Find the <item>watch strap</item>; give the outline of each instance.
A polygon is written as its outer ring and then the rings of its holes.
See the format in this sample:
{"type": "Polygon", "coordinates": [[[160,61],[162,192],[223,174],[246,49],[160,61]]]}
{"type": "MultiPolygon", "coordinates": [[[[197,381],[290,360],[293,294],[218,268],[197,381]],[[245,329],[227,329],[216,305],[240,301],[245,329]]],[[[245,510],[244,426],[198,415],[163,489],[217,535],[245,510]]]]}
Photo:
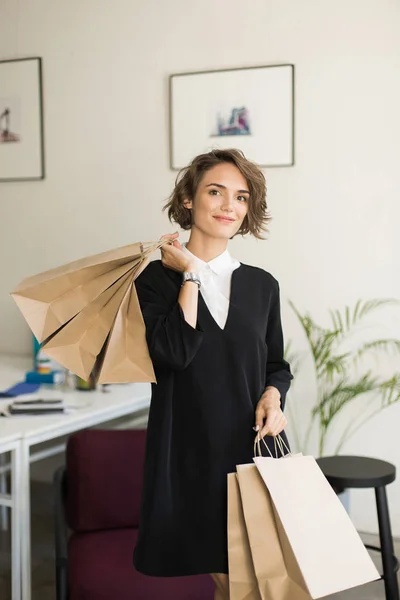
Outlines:
{"type": "Polygon", "coordinates": [[[184,271],[182,275],[182,286],[183,286],[185,282],[189,281],[193,282],[197,284],[199,289],[200,289],[201,285],[201,282],[199,277],[196,273],[187,271],[184,271]]]}

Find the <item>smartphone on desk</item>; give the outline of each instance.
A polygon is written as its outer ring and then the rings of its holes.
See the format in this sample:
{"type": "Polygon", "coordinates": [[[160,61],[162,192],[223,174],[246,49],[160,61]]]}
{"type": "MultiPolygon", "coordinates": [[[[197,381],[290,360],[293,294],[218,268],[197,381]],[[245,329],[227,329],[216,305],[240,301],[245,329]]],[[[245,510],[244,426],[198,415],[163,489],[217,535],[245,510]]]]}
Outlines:
{"type": "Polygon", "coordinates": [[[37,398],[33,398],[35,399],[29,398],[31,399],[16,399],[13,401],[13,405],[24,406],[26,406],[38,404],[47,404],[52,405],[63,404],[63,400],[61,399],[55,399],[37,398]]]}
{"type": "Polygon", "coordinates": [[[9,405],[8,410],[11,415],[22,415],[44,414],[65,413],[65,406],[63,400],[59,399],[49,399],[38,398],[34,399],[21,399],[15,400],[9,405]]]}

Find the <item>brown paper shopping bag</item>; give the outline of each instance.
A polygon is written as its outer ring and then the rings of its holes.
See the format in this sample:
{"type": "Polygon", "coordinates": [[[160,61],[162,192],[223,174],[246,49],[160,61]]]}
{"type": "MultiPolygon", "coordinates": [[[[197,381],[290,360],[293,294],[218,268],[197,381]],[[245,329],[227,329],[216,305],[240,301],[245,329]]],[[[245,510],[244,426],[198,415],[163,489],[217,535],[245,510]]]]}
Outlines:
{"type": "Polygon", "coordinates": [[[147,346],[145,328],[134,283],[132,282],[126,292],[115,319],[104,353],[104,358],[99,364],[98,382],[103,383],[117,383],[133,381],[142,382],[155,382],[155,377],[147,346]]]}
{"type": "MultiPolygon", "coordinates": [[[[312,600],[290,547],[282,546],[272,502],[267,489],[255,465],[237,465],[237,474],[244,516],[255,574],[257,579],[260,596],[262,600],[312,600]]],[[[267,459],[285,463],[284,459],[267,459]]]]}
{"type": "Polygon", "coordinates": [[[134,281],[148,264],[151,254],[169,241],[165,239],[154,243],[136,243],[82,259],[26,279],[11,293],[14,299],[35,336],[42,345],[42,350],[61,364],[87,381],[92,373],[101,383],[155,382],[155,377],[145,338],[145,328],[136,293],[134,281]]]}
{"type": "Polygon", "coordinates": [[[228,474],[228,551],[229,573],[230,600],[261,600],[257,580],[254,569],[248,537],[244,517],[240,492],[238,481],[235,473],[228,474]]]}
{"type": "Polygon", "coordinates": [[[116,282],[89,304],[72,319],[44,344],[45,351],[48,356],[55,359],[84,380],[88,380],[93,370],[97,357],[100,353],[113,325],[116,314],[130,284],[127,274],[116,282]]]}
{"type": "Polygon", "coordinates": [[[144,261],[145,248],[139,243],[134,244],[78,260],[25,279],[18,286],[11,294],[38,341],[42,342],[78,313],[127,271],[144,261]]]}
{"type": "Polygon", "coordinates": [[[281,460],[259,457],[253,459],[272,500],[270,505],[273,510],[281,547],[290,577],[297,570],[297,582],[302,579],[311,597],[316,599],[376,580],[381,578],[346,511],[320,469],[314,458],[309,455],[281,460]]]}

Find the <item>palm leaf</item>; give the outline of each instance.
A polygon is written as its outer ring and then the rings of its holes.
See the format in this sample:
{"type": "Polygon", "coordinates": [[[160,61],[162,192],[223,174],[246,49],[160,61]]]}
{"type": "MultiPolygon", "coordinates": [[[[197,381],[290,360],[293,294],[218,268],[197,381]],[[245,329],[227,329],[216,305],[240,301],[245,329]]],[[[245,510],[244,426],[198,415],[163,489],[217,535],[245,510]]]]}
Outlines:
{"type": "Polygon", "coordinates": [[[305,333],[314,361],[317,373],[331,354],[333,345],[340,333],[340,329],[336,329],[333,331],[322,328],[314,322],[308,314],[302,315],[297,309],[292,302],[288,301],[298,319],[305,333]]]}
{"type": "Polygon", "coordinates": [[[382,383],[382,392],[381,407],[386,408],[394,404],[400,400],[400,373],[387,380],[382,383]]]}
{"type": "Polygon", "coordinates": [[[329,382],[332,382],[335,375],[340,375],[345,377],[347,372],[347,360],[350,355],[348,352],[340,355],[327,357],[321,368],[319,372],[320,376],[325,376],[329,382]]]}
{"type": "Polygon", "coordinates": [[[400,305],[400,300],[393,298],[385,298],[381,299],[374,299],[360,303],[360,307],[357,316],[353,313],[353,325],[360,321],[363,318],[368,315],[372,312],[384,306],[396,305],[400,305]]]}
{"type": "MultiPolygon", "coordinates": [[[[354,380],[350,377],[350,368],[366,355],[385,353],[400,353],[400,340],[393,338],[373,340],[362,344],[355,350],[340,353],[338,349],[355,327],[359,326],[366,317],[382,307],[400,304],[400,300],[388,298],[364,301],[358,300],[353,308],[346,306],[341,310],[335,309],[329,310],[332,324],[331,328],[322,328],[306,312],[303,316],[291,301],[289,303],[304,331],[314,363],[318,396],[317,403],[312,410],[306,437],[306,443],[309,438],[309,430],[315,421],[319,422],[319,450],[322,455],[328,430],[333,420],[344,407],[360,396],[373,392],[378,393],[381,399],[380,410],[400,401],[400,374],[385,381],[377,379],[369,371],[354,380]]],[[[354,422],[344,429],[340,445],[352,434],[354,422]]]]}
{"type": "Polygon", "coordinates": [[[359,312],[362,306],[362,301],[360,300],[358,300],[354,308],[353,313],[353,322],[357,322],[357,321],[359,317],[359,312]]]}
{"type": "Polygon", "coordinates": [[[400,304],[399,300],[392,298],[386,298],[382,299],[374,299],[364,302],[358,300],[352,312],[350,307],[346,306],[343,311],[343,314],[337,309],[329,311],[334,329],[338,330],[343,334],[348,333],[352,328],[360,323],[360,321],[374,311],[385,306],[400,304]]]}
{"type": "Polygon", "coordinates": [[[345,316],[346,330],[348,330],[351,328],[352,322],[352,318],[350,312],[350,308],[347,306],[346,305],[345,312],[345,316]]]}
{"type": "Polygon", "coordinates": [[[313,356],[315,362],[316,349],[315,340],[319,338],[317,333],[320,329],[312,320],[306,313],[303,317],[297,309],[293,303],[289,301],[290,305],[298,319],[298,320],[302,327],[305,334],[313,356]]]}
{"type": "Polygon", "coordinates": [[[318,373],[324,370],[324,366],[326,362],[332,356],[333,346],[339,335],[339,331],[320,330],[318,339],[316,339],[314,344],[315,350],[314,357],[316,364],[316,369],[318,373]]]}
{"type": "Polygon", "coordinates": [[[389,354],[392,353],[400,353],[400,340],[393,338],[383,339],[376,340],[369,342],[364,343],[361,347],[354,351],[353,357],[355,362],[359,361],[364,355],[372,351],[385,352],[389,354]]]}
{"type": "Polygon", "coordinates": [[[335,309],[336,310],[331,310],[329,311],[331,316],[334,330],[336,330],[342,333],[344,329],[343,324],[343,320],[341,314],[339,310],[335,309]]]}
{"type": "Polygon", "coordinates": [[[350,422],[343,432],[335,451],[337,455],[341,450],[344,443],[358,430],[383,410],[391,406],[400,400],[400,375],[394,375],[393,377],[380,383],[379,390],[382,394],[379,408],[374,410],[367,415],[360,419],[356,419],[356,422],[350,422]]]}
{"type": "Polygon", "coordinates": [[[347,380],[340,380],[334,387],[327,391],[322,393],[321,400],[313,409],[313,414],[319,414],[322,422],[327,426],[343,407],[360,395],[379,389],[380,382],[369,373],[366,373],[356,381],[351,383],[347,380]]]}

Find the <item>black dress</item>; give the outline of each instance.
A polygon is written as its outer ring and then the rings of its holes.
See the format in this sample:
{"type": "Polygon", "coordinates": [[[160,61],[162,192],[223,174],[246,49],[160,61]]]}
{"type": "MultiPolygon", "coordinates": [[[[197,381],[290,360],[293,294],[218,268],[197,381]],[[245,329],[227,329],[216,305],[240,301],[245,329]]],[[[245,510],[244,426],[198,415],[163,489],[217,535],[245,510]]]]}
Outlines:
{"type": "MultiPolygon", "coordinates": [[[[148,344],[158,383],[153,385],[148,427],[142,502],[138,539],[134,554],[134,564],[137,570],[152,576],[179,576],[206,573],[228,573],[227,542],[227,473],[234,472],[237,464],[252,462],[254,436],[255,408],[266,386],[271,384],[280,390],[282,406],[292,378],[289,366],[284,360],[278,283],[270,274],[258,268],[242,264],[232,273],[230,304],[225,328],[221,329],[213,318],[200,293],[196,330],[186,322],[181,308],[177,301],[181,283],[181,274],[165,268],[160,261],[153,261],[137,279],[136,286],[146,326],[148,344]]],[[[273,448],[272,437],[266,439],[273,448]]]]}

